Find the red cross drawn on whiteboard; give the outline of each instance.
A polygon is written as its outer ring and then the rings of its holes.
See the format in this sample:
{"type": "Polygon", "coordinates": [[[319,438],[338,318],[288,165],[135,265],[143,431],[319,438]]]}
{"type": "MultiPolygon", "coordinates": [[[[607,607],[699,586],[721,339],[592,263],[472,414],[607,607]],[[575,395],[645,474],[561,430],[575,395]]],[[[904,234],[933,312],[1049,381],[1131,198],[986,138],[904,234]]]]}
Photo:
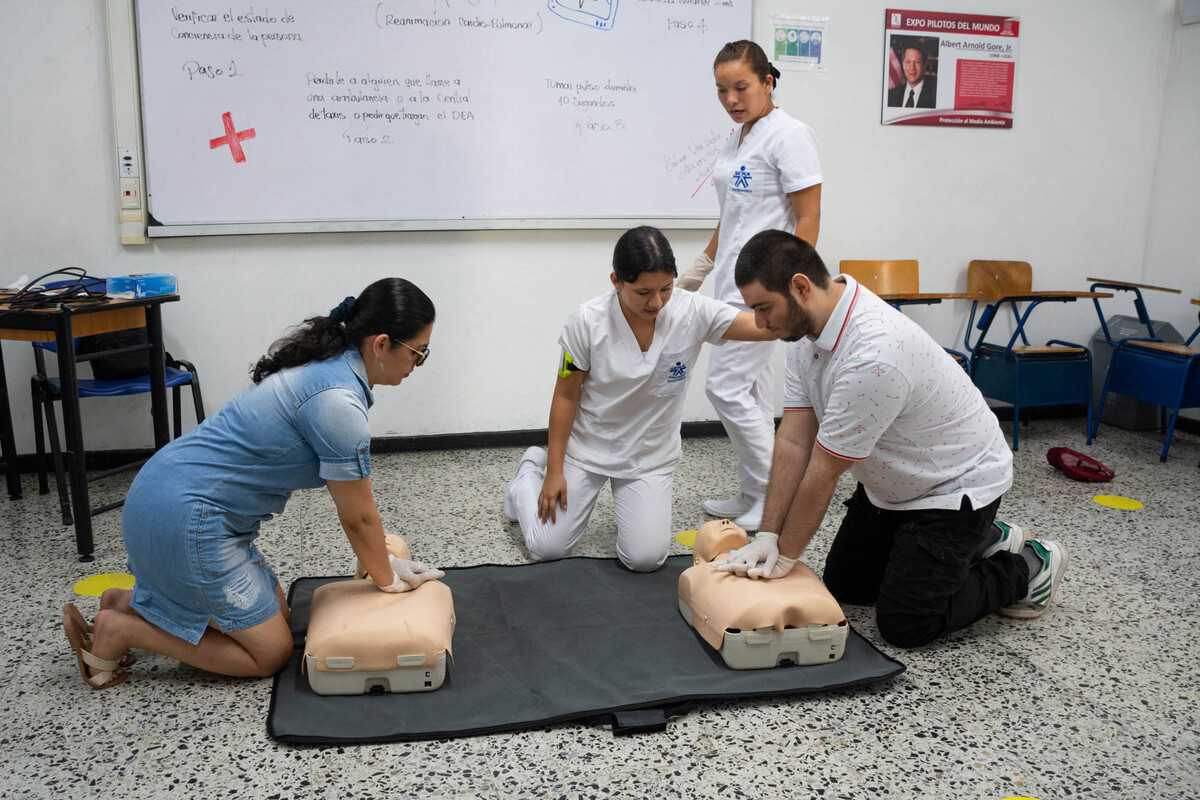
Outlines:
{"type": "Polygon", "coordinates": [[[225,145],[229,146],[235,163],[242,163],[246,160],[245,153],[240,143],[243,140],[254,138],[256,134],[255,128],[251,128],[241,131],[236,131],[232,119],[231,112],[226,112],[221,116],[226,136],[210,139],[210,149],[216,149],[225,145]]]}

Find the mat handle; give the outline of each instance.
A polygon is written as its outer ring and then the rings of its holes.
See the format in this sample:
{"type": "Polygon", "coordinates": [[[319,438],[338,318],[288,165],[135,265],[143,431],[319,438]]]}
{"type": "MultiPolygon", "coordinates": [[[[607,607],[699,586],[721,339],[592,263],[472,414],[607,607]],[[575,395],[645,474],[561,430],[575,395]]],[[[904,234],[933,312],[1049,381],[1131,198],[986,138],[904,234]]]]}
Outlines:
{"type": "Polygon", "coordinates": [[[612,714],[612,732],[614,736],[664,732],[667,728],[668,718],[665,708],[645,708],[616,712],[612,714]]]}

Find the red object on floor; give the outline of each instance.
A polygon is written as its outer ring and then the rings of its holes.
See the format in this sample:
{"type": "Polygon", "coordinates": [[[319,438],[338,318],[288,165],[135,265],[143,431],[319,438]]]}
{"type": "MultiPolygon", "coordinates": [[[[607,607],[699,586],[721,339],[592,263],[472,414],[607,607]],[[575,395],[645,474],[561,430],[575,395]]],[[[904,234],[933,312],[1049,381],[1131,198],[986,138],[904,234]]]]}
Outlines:
{"type": "Polygon", "coordinates": [[[1068,448],[1056,447],[1048,450],[1047,455],[1047,461],[1072,479],[1085,482],[1109,482],[1115,477],[1115,471],[1098,461],[1068,448]]]}

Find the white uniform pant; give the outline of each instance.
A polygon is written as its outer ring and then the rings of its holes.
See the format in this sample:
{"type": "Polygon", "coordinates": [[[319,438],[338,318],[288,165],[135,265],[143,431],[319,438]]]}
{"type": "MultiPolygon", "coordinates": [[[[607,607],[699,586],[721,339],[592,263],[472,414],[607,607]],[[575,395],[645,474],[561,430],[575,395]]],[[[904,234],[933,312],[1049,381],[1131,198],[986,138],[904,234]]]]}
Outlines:
{"type": "Polygon", "coordinates": [[[738,475],[743,493],[756,499],[765,497],[773,452],[774,432],[773,371],[774,342],[726,342],[709,350],[710,363],[706,384],[706,393],[734,447],[738,463],[738,475]]]}
{"type": "MultiPolygon", "coordinates": [[[[583,469],[567,460],[564,464],[568,509],[556,507],[556,522],[538,520],[538,500],[545,474],[542,468],[530,461],[523,461],[514,480],[508,486],[508,506],[519,522],[529,554],[538,561],[563,558],[584,534],[598,495],[609,478],[583,469]]],[[[611,478],[617,526],[616,552],[621,562],[632,571],[646,572],[658,569],[666,560],[671,540],[671,523],[673,471],[631,479],[611,478]]]]}

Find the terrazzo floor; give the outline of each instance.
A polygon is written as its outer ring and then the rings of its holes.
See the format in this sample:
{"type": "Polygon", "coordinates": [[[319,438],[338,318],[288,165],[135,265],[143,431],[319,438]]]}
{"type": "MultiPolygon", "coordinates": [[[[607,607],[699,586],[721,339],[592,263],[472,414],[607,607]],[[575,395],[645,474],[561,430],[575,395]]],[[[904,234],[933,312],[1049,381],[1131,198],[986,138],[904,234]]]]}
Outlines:
{"type": "MultiPolygon", "coordinates": [[[[567,724],[530,732],[437,742],[324,748],[280,746],[265,735],[271,681],[215,678],[159,657],[143,655],[128,684],[94,693],[82,684],[60,628],[59,611],[75,581],[93,573],[125,569],[117,513],[96,519],[96,562],[77,563],[71,531],[58,525],[54,500],[37,496],[32,475],[25,478],[26,499],[0,505],[0,571],[8,585],[6,614],[0,629],[0,797],[452,798],[631,797],[877,798],[1197,798],[1200,787],[1200,438],[1180,436],[1166,465],[1158,462],[1154,435],[1106,428],[1090,452],[1116,470],[1117,480],[1104,488],[1068,481],[1045,463],[1048,446],[1084,448],[1080,422],[1037,421],[1023,429],[1014,488],[1002,503],[1001,516],[1068,543],[1072,558],[1059,604],[1041,621],[1023,622],[992,617],[927,648],[902,652],[880,640],[869,608],[847,607],[847,615],[865,637],[909,666],[905,674],[885,685],[802,698],[707,704],[673,720],[665,733],[615,739],[607,728],[567,724]],[[1097,492],[1130,495],[1146,504],[1137,512],[1102,509],[1090,500],[1097,492]]],[[[376,492],[387,527],[406,533],[418,557],[441,566],[523,562],[526,556],[499,514],[501,488],[512,470],[519,448],[376,456],[376,492]]],[[[323,490],[296,494],[283,515],[264,527],[260,545],[286,585],[299,576],[346,574],[353,558],[323,490]]],[[[687,440],[675,484],[675,529],[697,527],[701,498],[734,491],[732,450],[724,439],[687,440]]],[[[613,504],[605,492],[577,553],[612,557],[613,504]]],[[[819,571],[852,485],[847,475],[805,560],[819,571]]],[[[123,492],[128,480],[116,477],[93,493],[94,500],[123,492]]],[[[93,597],[79,601],[89,617],[98,605],[93,597]]]]}

